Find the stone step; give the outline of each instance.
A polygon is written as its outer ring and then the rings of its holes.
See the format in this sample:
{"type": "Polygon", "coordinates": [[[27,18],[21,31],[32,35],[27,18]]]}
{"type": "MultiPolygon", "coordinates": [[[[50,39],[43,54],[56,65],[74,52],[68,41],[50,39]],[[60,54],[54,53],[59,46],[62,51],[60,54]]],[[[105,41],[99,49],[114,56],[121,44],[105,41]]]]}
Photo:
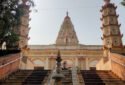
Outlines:
{"type": "Polygon", "coordinates": [[[62,80],[62,85],[73,85],[72,82],[72,75],[70,70],[62,70],[63,75],[65,76],[62,80]]]}
{"type": "Polygon", "coordinates": [[[111,72],[109,71],[98,71],[84,70],[85,71],[81,71],[81,73],[85,83],[85,85],[125,85],[125,82],[124,82],[121,80],[115,75],[111,72]]]}
{"type": "Polygon", "coordinates": [[[8,82],[4,83],[0,85],[22,85],[22,83],[12,82],[14,83],[8,82]]]}
{"type": "Polygon", "coordinates": [[[47,76],[49,71],[50,70],[45,71],[47,70],[38,70],[40,71],[34,70],[29,70],[31,71],[27,70],[23,71],[24,70],[20,71],[22,70],[19,71],[12,74],[6,79],[1,82],[0,85],[41,85],[43,80],[44,80],[45,76],[47,76]]]}

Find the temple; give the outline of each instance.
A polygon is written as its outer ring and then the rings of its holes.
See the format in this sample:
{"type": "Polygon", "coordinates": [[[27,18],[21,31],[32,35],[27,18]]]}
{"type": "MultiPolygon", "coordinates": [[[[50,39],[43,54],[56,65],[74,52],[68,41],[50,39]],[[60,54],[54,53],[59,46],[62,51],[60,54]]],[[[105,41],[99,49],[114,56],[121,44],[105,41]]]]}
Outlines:
{"type": "Polygon", "coordinates": [[[108,61],[109,52],[117,53],[120,54],[124,54],[125,52],[124,46],[122,40],[123,35],[121,33],[120,29],[120,25],[118,22],[118,16],[116,12],[116,8],[118,8],[112,3],[110,3],[110,0],[104,0],[104,4],[100,10],[102,14],[101,20],[102,24],[101,28],[102,32],[102,39],[101,37],[103,44],[101,45],[88,45],[80,44],[78,39],[77,34],[75,31],[74,25],[72,23],[71,17],[70,17],[68,12],[66,12],[66,14],[62,23],[60,27],[56,41],[53,44],[49,45],[28,45],[28,50],[25,50],[24,55],[25,58],[26,56],[27,62],[23,62],[22,60],[21,67],[23,69],[34,69],[34,68],[39,66],[43,68],[44,69],[52,69],[54,68],[56,63],[55,62],[56,56],[58,52],[59,49],[62,59],[62,65],[65,61],[67,69],[68,68],[77,67],[82,70],[84,70],[97,69],[97,65],[100,61],[103,57],[103,59],[108,61]]]}
{"type": "Polygon", "coordinates": [[[101,9],[100,11],[102,15],[101,19],[100,19],[102,24],[101,27],[102,33],[102,37],[101,37],[103,44],[101,45],[87,45],[79,43],[78,37],[76,32],[73,24],[68,12],[67,11],[65,15],[59,30],[58,35],[55,42],[49,45],[28,45],[28,40],[29,26],[28,28],[29,20],[29,9],[28,7],[24,5],[24,9],[26,10],[26,15],[22,16],[21,18],[22,22],[20,28],[20,40],[19,45],[21,49],[21,52],[17,51],[16,52],[12,52],[12,54],[5,56],[1,54],[0,61],[1,59],[0,68],[0,84],[3,85],[125,85],[125,48],[122,41],[123,34],[121,33],[120,28],[121,24],[119,24],[118,20],[118,16],[119,16],[116,12],[117,6],[114,5],[116,4],[111,3],[110,0],[104,0],[104,4],[101,9]]]}
{"type": "Polygon", "coordinates": [[[23,55],[26,57],[27,57],[27,63],[23,63],[22,61],[22,64],[21,68],[24,69],[33,69],[35,67],[40,66],[44,68],[45,69],[53,69],[56,63],[55,64],[56,55],[59,49],[63,61],[61,63],[66,62],[67,68],[71,68],[71,67],[75,66],[79,68],[84,70],[88,70],[96,67],[96,63],[103,57],[103,51],[102,46],[98,45],[87,45],[79,44],[78,39],[76,34],[75,29],[72,23],[71,19],[67,13],[65,17],[64,16],[64,21],[63,21],[58,34],[56,41],[56,43],[51,45],[28,45],[29,50],[23,55]],[[38,61],[39,63],[39,64],[37,63],[38,61]]]}

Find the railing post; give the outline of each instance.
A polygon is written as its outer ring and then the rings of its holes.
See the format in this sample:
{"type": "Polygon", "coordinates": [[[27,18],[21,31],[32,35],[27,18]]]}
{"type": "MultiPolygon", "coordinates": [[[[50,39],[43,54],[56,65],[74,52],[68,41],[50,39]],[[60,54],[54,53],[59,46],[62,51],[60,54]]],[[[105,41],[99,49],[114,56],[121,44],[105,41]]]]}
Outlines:
{"type": "Polygon", "coordinates": [[[73,85],[79,85],[78,74],[77,76],[77,71],[76,67],[73,67],[72,70],[72,79],[73,85]]]}
{"type": "Polygon", "coordinates": [[[54,79],[52,79],[52,77],[55,71],[55,66],[54,68],[49,75],[46,82],[43,83],[43,85],[54,85],[54,79]]]}

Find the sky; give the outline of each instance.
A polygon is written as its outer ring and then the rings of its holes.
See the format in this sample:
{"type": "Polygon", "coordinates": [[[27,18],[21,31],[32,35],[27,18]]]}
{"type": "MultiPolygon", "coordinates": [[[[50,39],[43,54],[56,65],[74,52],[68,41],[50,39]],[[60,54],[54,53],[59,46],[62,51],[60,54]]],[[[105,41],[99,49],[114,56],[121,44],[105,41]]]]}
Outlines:
{"type": "MultiPolygon", "coordinates": [[[[67,11],[69,12],[69,15],[74,26],[80,44],[91,45],[102,45],[102,39],[101,41],[102,33],[102,32],[100,28],[101,27],[101,23],[100,18],[101,18],[101,14],[100,10],[105,1],[101,0],[34,0],[35,4],[36,4],[35,8],[32,8],[32,12],[30,14],[31,21],[29,22],[30,24],[31,30],[30,28],[29,37],[30,37],[29,44],[37,45],[45,45],[54,44],[58,35],[58,33],[67,11]],[[37,12],[34,10],[37,9],[37,12]]],[[[115,4],[117,7],[117,14],[119,14],[119,16],[118,20],[121,25],[120,30],[121,28],[121,34],[122,32],[125,36],[125,7],[123,7],[119,2],[123,0],[111,0],[111,3],[115,3],[115,4]]],[[[122,39],[124,44],[125,44],[125,37],[124,35],[122,39]]]]}

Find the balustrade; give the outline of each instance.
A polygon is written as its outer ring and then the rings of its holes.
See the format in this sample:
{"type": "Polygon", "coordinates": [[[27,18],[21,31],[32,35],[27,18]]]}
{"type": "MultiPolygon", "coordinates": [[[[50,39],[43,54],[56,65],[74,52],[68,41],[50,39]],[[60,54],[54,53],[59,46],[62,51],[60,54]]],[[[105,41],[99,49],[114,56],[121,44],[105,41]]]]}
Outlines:
{"type": "Polygon", "coordinates": [[[125,56],[118,54],[114,53],[110,53],[111,64],[111,68],[112,72],[116,74],[118,76],[123,80],[125,80],[125,73],[124,75],[125,71],[125,56]]]}
{"type": "MultiPolygon", "coordinates": [[[[0,62],[1,62],[0,67],[0,79],[7,77],[8,75],[15,71],[19,69],[19,66],[21,57],[18,57],[21,55],[17,54],[11,54],[10,57],[11,55],[10,59],[9,57],[5,59],[4,60],[4,56],[2,57],[0,58],[2,58],[0,62]]],[[[9,56],[9,55],[8,54],[8,56],[9,56]]]]}
{"type": "Polygon", "coordinates": [[[78,76],[77,73],[77,69],[78,68],[74,67],[72,69],[72,79],[73,85],[80,85],[79,82],[78,76]]]}

